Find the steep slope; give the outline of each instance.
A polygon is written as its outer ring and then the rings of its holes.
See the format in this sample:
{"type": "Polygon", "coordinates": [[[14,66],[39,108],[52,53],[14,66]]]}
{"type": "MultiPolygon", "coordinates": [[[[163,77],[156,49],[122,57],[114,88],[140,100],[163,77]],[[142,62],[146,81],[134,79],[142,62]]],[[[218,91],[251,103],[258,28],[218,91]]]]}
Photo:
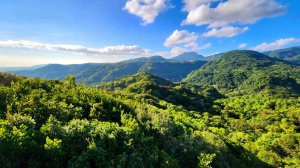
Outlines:
{"type": "MultiPolygon", "coordinates": [[[[147,73],[139,73],[134,75],[130,76],[123,77],[117,80],[112,82],[108,82],[100,83],[97,87],[103,90],[113,91],[117,91],[126,92],[133,94],[140,94],[139,98],[142,99],[148,100],[147,102],[155,105],[159,104],[159,100],[163,100],[176,105],[180,105],[184,107],[189,110],[200,111],[212,111],[213,101],[223,96],[214,89],[209,87],[205,88],[198,86],[188,86],[180,84],[175,84],[171,82],[154,75],[147,73]],[[201,90],[200,92],[192,91],[196,87],[198,91],[201,90]]],[[[118,94],[121,92],[116,92],[118,94]]]]}
{"type": "Polygon", "coordinates": [[[270,51],[263,53],[273,58],[276,58],[285,60],[291,62],[291,63],[300,64],[300,46],[296,47],[294,47],[283,49],[272,51],[270,51]]]}
{"type": "Polygon", "coordinates": [[[219,59],[210,63],[188,75],[189,76],[182,81],[189,83],[194,83],[212,85],[223,93],[233,92],[237,94],[265,92],[269,94],[274,94],[299,95],[299,90],[300,68],[296,66],[287,63],[287,62],[271,58],[263,54],[253,51],[245,51],[233,51],[226,53],[219,59]]]}
{"type": "Polygon", "coordinates": [[[179,81],[185,77],[192,71],[198,69],[206,63],[205,61],[176,62],[141,62],[143,61],[134,62],[128,61],[130,62],[121,62],[112,64],[108,63],[104,64],[88,64],[68,65],[64,65],[54,64],[43,67],[42,68],[30,71],[16,71],[15,73],[23,76],[62,80],[68,75],[74,75],[78,82],[84,82],[90,84],[98,83],[104,81],[110,81],[115,80],[123,76],[130,75],[140,72],[147,72],[152,73],[166,79],[173,81],[179,81]]]}
{"type": "Polygon", "coordinates": [[[182,80],[184,78],[191,72],[201,67],[207,63],[206,61],[189,61],[185,62],[160,62],[146,63],[140,68],[139,72],[146,72],[159,76],[163,78],[174,82],[178,82],[182,80]]]}
{"type": "Polygon", "coordinates": [[[220,54],[216,54],[205,57],[205,60],[210,61],[216,60],[220,58],[224,53],[218,53],[220,54]]]}
{"type": "Polygon", "coordinates": [[[175,57],[171,58],[171,60],[180,61],[184,61],[199,60],[204,60],[204,57],[203,56],[198,54],[199,53],[193,52],[187,52],[183,53],[175,57]]]}

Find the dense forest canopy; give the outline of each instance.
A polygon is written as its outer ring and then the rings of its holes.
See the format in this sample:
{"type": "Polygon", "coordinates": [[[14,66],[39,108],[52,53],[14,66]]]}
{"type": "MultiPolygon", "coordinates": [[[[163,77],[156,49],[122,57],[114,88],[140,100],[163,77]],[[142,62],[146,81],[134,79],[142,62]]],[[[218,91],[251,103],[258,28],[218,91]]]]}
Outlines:
{"type": "Polygon", "coordinates": [[[276,94],[287,95],[299,95],[300,87],[299,83],[300,81],[300,67],[294,65],[282,60],[271,58],[263,54],[253,51],[247,51],[244,50],[240,51],[232,51],[224,54],[218,59],[205,65],[204,67],[194,71],[187,76],[183,81],[187,83],[202,84],[212,85],[223,93],[228,93],[239,94],[239,95],[255,93],[266,92],[272,95],[276,94]]]}
{"type": "Polygon", "coordinates": [[[298,46],[296,47],[287,48],[273,51],[271,51],[265,52],[265,54],[271,57],[285,60],[295,64],[300,64],[300,47],[298,46]]]}
{"type": "Polygon", "coordinates": [[[4,73],[0,73],[0,167],[179,167],[300,167],[300,128],[299,67],[281,60],[268,57],[263,54],[252,51],[232,51],[223,55],[218,59],[191,73],[182,82],[174,83],[158,76],[143,72],[134,75],[123,77],[115,81],[96,84],[92,86],[78,83],[74,76],[68,76],[63,81],[27,78],[4,73]]]}

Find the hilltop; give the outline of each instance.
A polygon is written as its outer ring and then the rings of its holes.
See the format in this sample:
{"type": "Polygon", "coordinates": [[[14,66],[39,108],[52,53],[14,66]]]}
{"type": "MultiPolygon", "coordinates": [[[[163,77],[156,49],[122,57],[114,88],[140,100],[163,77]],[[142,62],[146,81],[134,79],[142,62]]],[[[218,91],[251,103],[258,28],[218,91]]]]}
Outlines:
{"type": "Polygon", "coordinates": [[[199,60],[205,60],[205,57],[201,55],[197,54],[199,53],[193,52],[187,52],[183,53],[175,57],[171,58],[171,60],[180,61],[184,61],[199,60]]]}
{"type": "Polygon", "coordinates": [[[270,51],[263,53],[273,58],[276,58],[285,60],[295,64],[300,64],[300,46],[296,46],[298,47],[294,47],[283,49],[272,51],[270,51]]]}
{"type": "Polygon", "coordinates": [[[299,83],[300,75],[299,77],[300,68],[282,60],[271,58],[263,54],[253,51],[242,50],[238,51],[233,51],[223,54],[221,58],[209,63],[202,68],[194,71],[190,74],[182,81],[189,83],[211,85],[218,89],[224,93],[234,92],[240,94],[244,92],[251,93],[256,93],[265,91],[268,92],[276,92],[280,94],[284,94],[289,93],[297,95],[299,94],[299,83]]]}

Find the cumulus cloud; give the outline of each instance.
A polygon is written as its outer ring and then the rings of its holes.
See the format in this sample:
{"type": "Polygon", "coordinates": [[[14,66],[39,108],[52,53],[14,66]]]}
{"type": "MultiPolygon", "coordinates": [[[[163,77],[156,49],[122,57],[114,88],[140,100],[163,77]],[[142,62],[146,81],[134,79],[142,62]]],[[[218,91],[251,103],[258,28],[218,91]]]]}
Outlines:
{"type": "Polygon", "coordinates": [[[221,0],[183,0],[184,4],[184,6],[183,10],[188,12],[193,10],[197,8],[202,5],[209,4],[213,2],[219,1],[221,0]]]}
{"type": "Polygon", "coordinates": [[[299,40],[295,38],[283,38],[285,39],[280,39],[270,43],[263,43],[253,48],[253,50],[261,51],[274,50],[279,49],[284,46],[292,43],[298,42],[299,40]]]}
{"type": "Polygon", "coordinates": [[[207,32],[202,35],[202,36],[207,37],[232,37],[245,32],[250,29],[248,27],[244,27],[242,28],[238,27],[226,26],[227,27],[218,28],[214,28],[207,32]]]}
{"type": "Polygon", "coordinates": [[[130,13],[142,18],[143,22],[144,25],[148,24],[153,23],[158,15],[163,11],[170,7],[169,2],[169,0],[128,0],[125,5],[124,9],[128,11],[130,13]]]}
{"type": "Polygon", "coordinates": [[[238,48],[244,49],[243,48],[247,47],[247,43],[243,43],[239,45],[238,48]]]}
{"type": "Polygon", "coordinates": [[[150,50],[144,49],[136,45],[129,46],[123,45],[113,46],[109,46],[102,48],[88,48],[83,46],[77,45],[55,44],[50,44],[31,41],[23,40],[3,40],[5,41],[0,41],[0,47],[11,48],[33,49],[38,50],[62,51],[66,52],[70,52],[82,54],[86,54],[105,55],[138,55],[145,56],[150,54],[150,50]]]}
{"type": "Polygon", "coordinates": [[[179,31],[180,30],[175,30],[167,39],[164,44],[167,47],[175,46],[177,45],[184,44],[195,43],[195,42],[199,37],[196,33],[192,32],[191,33],[185,30],[179,31]]]}
{"type": "Polygon", "coordinates": [[[286,11],[286,7],[280,4],[275,0],[229,0],[220,2],[216,7],[212,7],[208,0],[208,3],[201,3],[195,0],[194,7],[188,7],[186,2],[186,7],[183,8],[188,11],[188,17],[184,20],[182,24],[187,25],[193,24],[196,25],[209,25],[209,27],[223,27],[228,25],[237,23],[242,24],[247,24],[254,23],[259,20],[264,18],[273,17],[281,15],[286,11]]]}

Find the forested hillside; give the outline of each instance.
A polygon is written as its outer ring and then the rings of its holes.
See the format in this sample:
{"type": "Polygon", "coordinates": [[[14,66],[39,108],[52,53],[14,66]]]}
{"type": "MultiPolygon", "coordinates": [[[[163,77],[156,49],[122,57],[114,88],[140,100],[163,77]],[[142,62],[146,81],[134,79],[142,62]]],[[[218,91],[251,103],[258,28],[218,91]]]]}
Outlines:
{"type": "Polygon", "coordinates": [[[300,67],[291,64],[282,60],[271,58],[263,54],[253,51],[247,51],[232,51],[224,54],[221,58],[207,64],[204,67],[194,71],[190,74],[183,81],[187,83],[211,85],[213,86],[223,93],[229,93],[241,95],[246,94],[255,94],[259,93],[273,95],[298,96],[300,92],[300,67]]]}
{"type": "Polygon", "coordinates": [[[282,49],[273,51],[265,52],[265,54],[273,58],[276,58],[285,60],[295,64],[300,64],[300,47],[298,46],[299,47],[294,47],[282,49]]]}
{"type": "Polygon", "coordinates": [[[300,98],[278,98],[255,95],[246,95],[227,98],[211,87],[189,84],[175,84],[148,73],[141,73],[133,76],[124,77],[119,80],[90,87],[76,83],[74,77],[70,76],[63,81],[47,80],[24,78],[6,74],[1,74],[0,95],[0,166],[5,167],[173,167],[285,167],[300,167],[299,133],[300,125],[300,98]]]}
{"type": "Polygon", "coordinates": [[[177,82],[181,81],[184,78],[192,71],[198,69],[206,63],[205,61],[181,61],[177,62],[171,61],[163,61],[161,57],[151,57],[149,58],[142,58],[120,62],[119,63],[89,64],[67,65],[52,64],[35,70],[21,71],[16,71],[13,73],[20,75],[39,78],[63,80],[66,76],[70,75],[74,75],[76,77],[77,81],[81,83],[94,84],[105,81],[111,81],[127,75],[132,75],[139,72],[148,72],[159,76],[165,79],[177,82]]]}

